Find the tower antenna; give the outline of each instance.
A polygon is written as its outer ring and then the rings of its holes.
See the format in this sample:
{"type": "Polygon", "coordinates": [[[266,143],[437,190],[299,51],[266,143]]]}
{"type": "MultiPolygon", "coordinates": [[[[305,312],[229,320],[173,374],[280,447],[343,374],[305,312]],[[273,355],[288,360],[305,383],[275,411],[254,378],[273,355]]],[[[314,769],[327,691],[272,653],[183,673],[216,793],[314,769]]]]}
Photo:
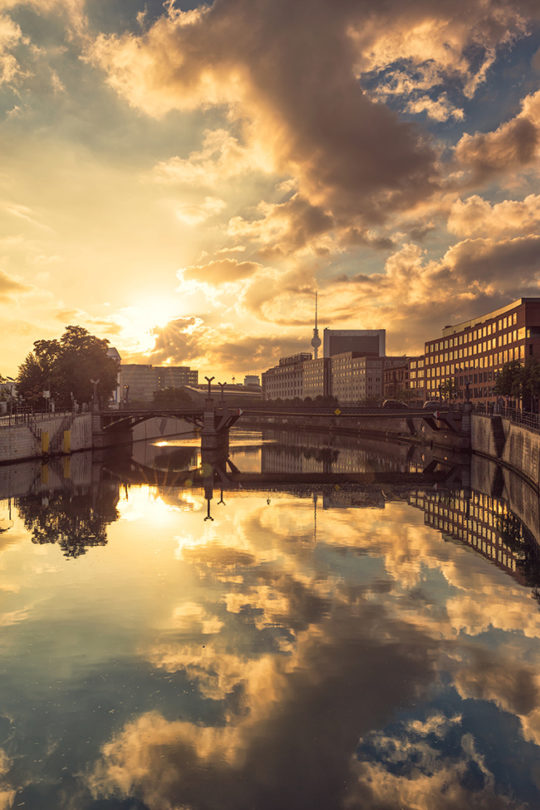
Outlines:
{"type": "Polygon", "coordinates": [[[315,323],[313,331],[313,336],[311,341],[311,345],[314,351],[314,359],[318,359],[318,351],[321,345],[321,340],[319,336],[318,327],[318,293],[319,292],[315,291],[315,323]]]}

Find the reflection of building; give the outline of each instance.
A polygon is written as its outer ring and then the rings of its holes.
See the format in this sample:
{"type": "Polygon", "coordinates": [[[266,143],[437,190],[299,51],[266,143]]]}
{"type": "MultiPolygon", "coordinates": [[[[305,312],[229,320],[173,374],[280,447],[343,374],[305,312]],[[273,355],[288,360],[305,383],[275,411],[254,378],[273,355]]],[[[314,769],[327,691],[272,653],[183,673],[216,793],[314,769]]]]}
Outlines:
{"type": "Polygon", "coordinates": [[[443,534],[467,544],[499,566],[519,577],[518,563],[523,559],[523,552],[519,545],[524,536],[524,527],[512,514],[505,503],[488,495],[473,491],[468,498],[461,491],[443,494],[420,492],[413,493],[408,500],[410,504],[423,510],[425,524],[442,532],[443,534]]]}
{"type": "Polygon", "coordinates": [[[428,397],[435,397],[451,388],[458,397],[463,398],[466,382],[470,383],[471,398],[478,400],[494,398],[493,388],[496,375],[502,370],[503,364],[512,361],[524,362],[527,357],[540,357],[540,298],[521,298],[501,308],[474,319],[443,328],[441,338],[425,342],[425,378],[428,397]]]}
{"type": "Polygon", "coordinates": [[[323,493],[323,509],[346,508],[373,508],[384,509],[386,501],[382,491],[378,490],[372,491],[359,491],[339,490],[328,493],[323,493]]]}
{"type": "Polygon", "coordinates": [[[133,402],[152,402],[154,392],[168,388],[179,388],[186,385],[196,385],[198,381],[198,371],[182,366],[156,366],[141,364],[121,364],[120,369],[119,380],[123,398],[133,402]]]}
{"type": "Polygon", "coordinates": [[[381,356],[385,355],[385,340],[386,332],[384,329],[376,330],[337,330],[325,328],[323,334],[323,351],[324,357],[329,357],[347,352],[354,352],[359,354],[381,356]]]}

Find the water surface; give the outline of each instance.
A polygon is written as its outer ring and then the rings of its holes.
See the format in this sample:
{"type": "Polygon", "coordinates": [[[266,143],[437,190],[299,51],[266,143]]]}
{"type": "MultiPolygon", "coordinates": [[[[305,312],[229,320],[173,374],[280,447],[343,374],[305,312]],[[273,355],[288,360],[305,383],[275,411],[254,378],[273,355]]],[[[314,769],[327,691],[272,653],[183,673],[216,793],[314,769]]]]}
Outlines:
{"type": "MultiPolygon", "coordinates": [[[[123,484],[111,470],[82,455],[28,472],[28,494],[6,498],[0,504],[0,807],[36,810],[243,810],[249,808],[367,808],[371,810],[540,807],[540,619],[536,588],[538,570],[534,529],[509,510],[507,499],[516,486],[505,480],[497,498],[479,486],[487,471],[476,469],[476,488],[435,489],[430,486],[400,493],[391,488],[215,489],[209,510],[202,489],[123,484]]],[[[255,470],[348,466],[410,469],[417,462],[399,449],[385,457],[372,446],[328,446],[333,455],[282,438],[238,434],[231,452],[238,468],[255,470]]],[[[147,463],[197,466],[199,459],[196,441],[138,447],[134,454],[147,463]]],[[[16,488],[26,473],[21,467],[8,478],[16,488]]]]}

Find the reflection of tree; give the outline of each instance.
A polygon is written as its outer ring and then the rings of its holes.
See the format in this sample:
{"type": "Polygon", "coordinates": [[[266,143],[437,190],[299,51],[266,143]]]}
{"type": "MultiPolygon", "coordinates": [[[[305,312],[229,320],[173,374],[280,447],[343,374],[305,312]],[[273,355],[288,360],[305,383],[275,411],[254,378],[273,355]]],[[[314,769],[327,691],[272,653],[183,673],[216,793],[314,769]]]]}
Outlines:
{"type": "Polygon", "coordinates": [[[26,527],[31,533],[32,542],[39,544],[52,543],[59,543],[65,556],[75,558],[85,553],[88,547],[107,544],[106,526],[118,518],[116,507],[118,499],[118,486],[109,484],[101,485],[92,490],[74,492],[65,490],[49,494],[45,497],[41,495],[31,495],[20,498],[15,502],[26,527]]]}
{"type": "Polygon", "coordinates": [[[533,589],[534,596],[540,603],[540,547],[531,531],[512,513],[508,512],[499,516],[497,523],[498,530],[505,545],[521,558],[517,560],[517,566],[524,578],[527,585],[533,589]]]}
{"type": "Polygon", "coordinates": [[[164,452],[157,454],[154,458],[154,464],[159,467],[174,470],[186,470],[196,464],[197,458],[197,448],[188,446],[186,447],[170,448],[164,452]]]}

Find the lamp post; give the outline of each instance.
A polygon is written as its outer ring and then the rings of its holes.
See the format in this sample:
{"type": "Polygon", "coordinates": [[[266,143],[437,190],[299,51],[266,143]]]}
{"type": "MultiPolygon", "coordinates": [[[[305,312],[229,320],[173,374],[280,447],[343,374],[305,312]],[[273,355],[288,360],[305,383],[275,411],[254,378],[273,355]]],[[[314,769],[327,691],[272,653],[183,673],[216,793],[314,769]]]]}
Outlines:
{"type": "Polygon", "coordinates": [[[210,401],[212,400],[211,391],[211,382],[216,378],[213,376],[211,377],[205,376],[205,380],[207,381],[208,387],[208,400],[210,401]]]}
{"type": "Polygon", "coordinates": [[[97,387],[100,381],[99,377],[98,379],[91,379],[90,382],[92,384],[93,388],[93,398],[92,409],[95,411],[99,410],[98,409],[98,402],[97,387]]]}

